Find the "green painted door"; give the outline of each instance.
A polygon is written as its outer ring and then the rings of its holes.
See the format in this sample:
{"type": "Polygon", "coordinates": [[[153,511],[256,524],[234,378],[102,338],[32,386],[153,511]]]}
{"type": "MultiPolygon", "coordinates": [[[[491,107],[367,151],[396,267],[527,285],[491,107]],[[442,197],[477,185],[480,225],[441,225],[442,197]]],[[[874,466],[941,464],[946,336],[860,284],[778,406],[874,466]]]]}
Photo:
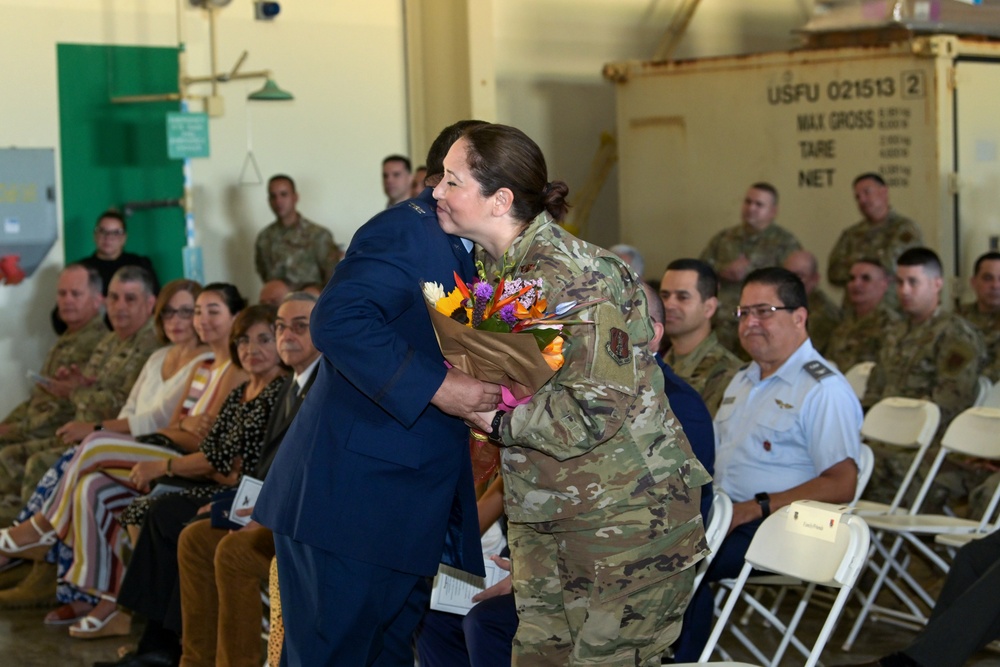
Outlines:
{"type": "MultiPolygon", "coordinates": [[[[177,93],[177,48],[57,44],[61,149],[62,198],[66,262],[74,261],[94,252],[93,230],[98,214],[109,208],[123,209],[127,202],[179,199],[183,193],[182,161],[168,159],[166,139],[166,112],[180,110],[178,101],[117,104],[111,102],[112,96],[177,93]]],[[[128,220],[128,239],[126,250],[150,257],[162,284],[183,274],[181,250],[185,244],[183,211],[178,207],[137,210],[128,220]]]]}

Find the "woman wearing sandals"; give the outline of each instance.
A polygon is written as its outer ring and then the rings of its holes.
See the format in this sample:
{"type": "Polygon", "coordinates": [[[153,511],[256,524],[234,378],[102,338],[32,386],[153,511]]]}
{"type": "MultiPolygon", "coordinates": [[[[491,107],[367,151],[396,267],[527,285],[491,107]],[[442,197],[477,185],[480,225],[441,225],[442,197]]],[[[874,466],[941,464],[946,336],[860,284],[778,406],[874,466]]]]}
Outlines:
{"type": "MultiPolygon", "coordinates": [[[[250,380],[234,390],[226,400],[215,426],[197,453],[174,460],[172,471],[179,477],[204,479],[205,485],[191,487],[179,492],[155,494],[136,499],[121,516],[122,524],[143,526],[117,600],[121,606],[141,614],[147,621],[135,655],[129,655],[117,663],[94,663],[118,665],[176,664],[182,654],[178,637],[182,629],[176,540],[184,526],[199,513],[209,510],[204,503],[216,493],[238,482],[243,470],[255,470],[265,442],[268,422],[283,384],[274,332],[275,310],[265,306],[254,306],[241,313],[233,327],[231,346],[235,359],[249,374],[250,380]]],[[[149,463],[146,470],[133,470],[137,485],[143,486],[150,480],[171,471],[151,469],[157,464],[149,463]]]]}
{"type": "Polygon", "coordinates": [[[200,339],[211,350],[211,357],[196,365],[190,374],[186,392],[177,405],[169,424],[150,435],[135,437],[125,434],[101,431],[86,438],[66,467],[60,484],[38,513],[19,525],[0,532],[0,553],[16,558],[41,559],[58,539],[73,549],[72,561],[62,579],[76,588],[102,598],[92,609],[85,599],[72,602],[69,609],[61,608],[57,612],[67,620],[82,616],[69,630],[72,637],[87,638],[128,634],[131,620],[127,615],[115,613],[113,599],[123,575],[121,553],[124,542],[116,516],[141,490],[129,481],[134,466],[145,461],[168,461],[196,448],[208,432],[230,390],[247,376],[230,362],[229,336],[235,316],[243,307],[244,301],[234,286],[222,282],[206,286],[193,303],[175,305],[176,317],[183,319],[184,308],[192,309],[192,324],[200,339]]]}

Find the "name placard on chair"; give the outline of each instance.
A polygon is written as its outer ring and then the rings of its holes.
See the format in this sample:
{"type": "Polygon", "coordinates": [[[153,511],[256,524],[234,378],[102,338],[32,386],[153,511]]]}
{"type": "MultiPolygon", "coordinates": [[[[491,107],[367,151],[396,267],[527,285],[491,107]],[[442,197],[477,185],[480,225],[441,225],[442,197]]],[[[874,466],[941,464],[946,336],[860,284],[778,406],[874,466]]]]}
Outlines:
{"type": "Polygon", "coordinates": [[[839,505],[808,500],[792,502],[787,518],[786,530],[793,532],[821,539],[832,543],[836,541],[837,530],[841,523],[841,516],[850,511],[850,507],[846,505],[839,505]]]}

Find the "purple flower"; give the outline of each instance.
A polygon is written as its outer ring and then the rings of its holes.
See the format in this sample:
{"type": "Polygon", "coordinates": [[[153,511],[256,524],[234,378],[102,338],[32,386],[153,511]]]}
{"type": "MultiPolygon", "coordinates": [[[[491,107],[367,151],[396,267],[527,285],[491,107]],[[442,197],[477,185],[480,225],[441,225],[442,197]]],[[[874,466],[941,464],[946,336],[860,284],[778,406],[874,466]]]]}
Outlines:
{"type": "Polygon", "coordinates": [[[488,301],[492,296],[494,291],[494,287],[487,283],[482,281],[477,281],[473,286],[473,294],[477,303],[481,300],[488,301]]]}
{"type": "Polygon", "coordinates": [[[477,328],[482,321],[487,307],[494,291],[494,289],[487,283],[482,281],[478,281],[473,285],[472,292],[474,302],[473,307],[472,326],[477,328]]]}
{"type": "Polygon", "coordinates": [[[512,326],[518,322],[515,314],[515,308],[513,304],[509,304],[499,309],[498,314],[500,320],[509,325],[512,326]]]}
{"type": "Polygon", "coordinates": [[[522,279],[519,278],[515,279],[510,279],[505,282],[502,296],[501,298],[507,298],[516,294],[522,290],[525,284],[522,279]]]}

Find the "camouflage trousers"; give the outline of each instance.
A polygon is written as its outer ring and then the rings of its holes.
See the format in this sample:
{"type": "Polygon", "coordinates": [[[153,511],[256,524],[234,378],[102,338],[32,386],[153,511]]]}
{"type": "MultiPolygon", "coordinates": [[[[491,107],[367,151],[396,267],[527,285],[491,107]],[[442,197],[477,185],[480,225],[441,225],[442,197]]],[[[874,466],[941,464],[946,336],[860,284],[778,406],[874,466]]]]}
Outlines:
{"type": "Polygon", "coordinates": [[[0,449],[0,496],[19,495],[26,502],[45,473],[68,447],[58,438],[49,438],[31,440],[17,444],[8,445],[0,449]]]}
{"type": "Polygon", "coordinates": [[[662,654],[679,635],[683,614],[692,595],[694,565],[702,556],[704,541],[700,518],[666,530],[662,512],[640,507],[542,524],[509,524],[508,540],[512,551],[514,592],[519,624],[513,643],[513,666],[660,666],[662,654]]]}

